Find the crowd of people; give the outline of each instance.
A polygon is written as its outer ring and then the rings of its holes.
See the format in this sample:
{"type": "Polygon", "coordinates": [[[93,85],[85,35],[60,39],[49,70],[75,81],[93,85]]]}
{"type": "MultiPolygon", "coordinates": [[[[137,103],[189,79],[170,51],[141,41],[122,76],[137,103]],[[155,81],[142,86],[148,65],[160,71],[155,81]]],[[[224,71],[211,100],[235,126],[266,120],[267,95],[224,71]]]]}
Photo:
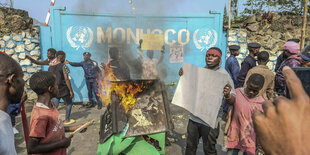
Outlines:
{"type": "MultiPolygon", "coordinates": [[[[223,89],[223,100],[217,104],[222,105],[218,113],[218,117],[226,121],[226,127],[225,136],[227,136],[226,146],[231,154],[236,155],[240,152],[251,155],[260,152],[270,154],[301,154],[309,152],[310,144],[307,140],[310,136],[307,132],[310,112],[310,100],[297,76],[291,68],[300,67],[310,67],[310,52],[306,50],[300,53],[300,46],[298,40],[294,39],[286,42],[283,46],[283,52],[278,58],[274,74],[267,66],[270,54],[266,51],[260,51],[261,44],[255,43],[248,43],[249,53],[240,66],[236,57],[240,54],[238,45],[228,46],[231,54],[226,61],[225,68],[221,67],[222,57],[222,50],[214,46],[206,51],[205,60],[206,64],[205,68],[225,74],[231,78],[223,89]],[[289,91],[291,99],[284,98],[289,91]]],[[[98,85],[97,80],[101,75],[101,70],[97,62],[91,59],[91,53],[87,52],[83,53],[84,61],[78,62],[72,62],[66,59],[66,52],[49,48],[47,54],[47,59],[42,61],[35,60],[29,56],[25,56],[33,63],[40,65],[48,65],[48,71],[41,71],[32,75],[29,81],[30,88],[37,94],[38,98],[33,107],[30,124],[31,128],[27,148],[29,154],[42,154],[46,153],[59,154],[66,154],[66,148],[70,145],[72,136],[65,138],[65,132],[72,132],[82,125],[68,126],[76,122],[70,118],[74,94],[71,84],[68,64],[74,67],[83,67],[84,75],[88,92],[89,103],[86,107],[94,107],[97,103],[97,108],[101,109],[103,104],[98,95],[98,85]],[[60,99],[64,101],[66,108],[65,122],[62,122],[57,109],[60,99]]],[[[1,51],[0,56],[0,154],[9,155],[16,154],[13,129],[16,114],[10,116],[10,114],[18,113],[18,103],[24,102],[27,98],[24,88],[23,71],[19,64],[9,56],[1,51]],[[13,107],[17,105],[17,110],[13,107]]],[[[188,122],[187,133],[187,142],[185,154],[190,155],[196,154],[199,139],[202,137],[204,154],[218,154],[215,146],[219,135],[220,123],[214,128],[192,113],[188,122]]],[[[164,56],[164,46],[158,59],[153,59],[153,51],[147,51],[147,57],[144,57],[141,49],[142,39],[138,48],[138,57],[142,65],[142,79],[154,79],[158,78],[157,66],[162,60],[164,56]]],[[[106,63],[101,63],[102,68],[110,67],[116,77],[120,80],[130,80],[129,66],[120,59],[118,48],[112,46],[109,50],[110,60],[106,63]]],[[[182,67],[178,72],[181,77],[184,73],[182,67]]]]}
{"type": "MultiPolygon", "coordinates": [[[[228,150],[228,154],[236,155],[241,152],[245,155],[264,154],[264,150],[267,153],[276,153],[281,154],[279,149],[274,150],[265,143],[271,144],[265,139],[276,140],[268,137],[268,131],[261,125],[267,123],[260,121],[262,118],[267,119],[274,119],[271,121],[279,121],[273,116],[269,116],[265,106],[282,109],[282,107],[278,107],[279,102],[284,102],[284,105],[297,100],[290,101],[285,98],[289,92],[297,89],[289,86],[292,81],[287,79],[292,78],[299,82],[296,86],[304,97],[303,103],[309,104],[309,98],[303,89],[299,80],[290,68],[303,67],[309,67],[309,50],[304,50],[300,54],[300,47],[298,38],[286,41],[282,48],[283,53],[279,57],[275,70],[276,75],[268,68],[267,64],[269,61],[269,53],[266,51],[260,51],[261,45],[258,43],[248,43],[249,54],[243,61],[240,68],[237,58],[241,46],[235,45],[228,46],[231,54],[226,61],[225,70],[221,66],[221,61],[222,53],[220,49],[213,47],[208,50],[205,58],[206,64],[205,68],[221,72],[229,75],[231,79],[223,89],[224,96],[222,104],[219,114],[227,113],[221,118],[226,121],[225,133],[225,146],[228,150]],[[265,113],[265,117],[260,113],[265,113]],[[277,103],[274,105],[270,102],[277,103]],[[263,137],[259,137],[261,133],[263,137]],[[253,117],[254,113],[257,114],[253,117]]],[[[190,155],[196,154],[197,146],[200,138],[202,138],[203,144],[203,149],[205,154],[216,154],[216,150],[215,146],[217,138],[219,134],[219,127],[213,128],[208,124],[199,118],[191,114],[188,124],[187,131],[187,144],[185,154],[190,155]]],[[[183,69],[181,68],[178,75],[183,76],[183,69]]],[[[290,128],[290,132],[298,132],[292,129],[290,128]]],[[[289,94],[293,97],[296,92],[289,94]]],[[[277,146],[281,147],[285,153],[284,146],[277,146]]],[[[305,126],[300,122],[300,127],[305,126]]],[[[283,133],[289,131],[284,129],[283,133]]],[[[298,150],[288,150],[292,152],[298,150]]],[[[272,127],[279,128],[279,126],[274,126],[272,127]]],[[[272,129],[267,128],[270,132],[272,129]]],[[[279,135],[273,131],[275,135],[279,135]]],[[[285,117],[281,115],[280,117],[285,117]]],[[[302,123],[309,124],[305,122],[302,123]]]]}

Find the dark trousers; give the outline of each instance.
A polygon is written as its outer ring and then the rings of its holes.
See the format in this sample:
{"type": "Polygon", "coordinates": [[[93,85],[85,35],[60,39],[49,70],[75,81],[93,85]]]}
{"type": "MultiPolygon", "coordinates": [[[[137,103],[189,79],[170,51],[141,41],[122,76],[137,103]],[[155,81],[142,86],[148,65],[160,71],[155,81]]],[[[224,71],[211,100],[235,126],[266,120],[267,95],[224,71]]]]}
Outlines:
{"type": "Polygon", "coordinates": [[[199,123],[197,123],[189,119],[187,130],[187,135],[188,133],[187,139],[187,143],[185,153],[187,155],[196,155],[197,148],[199,141],[200,137],[202,138],[203,142],[203,149],[205,154],[208,155],[216,155],[216,150],[215,146],[217,142],[216,140],[217,140],[219,133],[219,125],[217,128],[213,129],[212,128],[199,123]]]}
{"type": "MultiPolygon", "coordinates": [[[[70,95],[66,95],[68,96],[61,97],[66,105],[66,114],[65,118],[67,122],[68,120],[69,122],[71,113],[73,103],[72,102],[72,98],[71,100],[70,95]]],[[[54,103],[56,108],[58,107],[60,100],[60,98],[52,98],[52,99],[54,103]]]]}
{"type": "Polygon", "coordinates": [[[90,102],[93,102],[93,92],[95,95],[95,97],[98,103],[98,106],[102,106],[102,102],[100,100],[99,96],[97,95],[98,91],[98,85],[95,79],[86,79],[86,83],[88,91],[88,97],[90,102]]]}
{"type": "MultiPolygon", "coordinates": [[[[232,154],[233,155],[239,155],[237,154],[241,151],[238,149],[229,149],[228,152],[230,152],[231,150],[232,154]]],[[[243,155],[248,155],[248,154],[244,152],[243,155]]]]}

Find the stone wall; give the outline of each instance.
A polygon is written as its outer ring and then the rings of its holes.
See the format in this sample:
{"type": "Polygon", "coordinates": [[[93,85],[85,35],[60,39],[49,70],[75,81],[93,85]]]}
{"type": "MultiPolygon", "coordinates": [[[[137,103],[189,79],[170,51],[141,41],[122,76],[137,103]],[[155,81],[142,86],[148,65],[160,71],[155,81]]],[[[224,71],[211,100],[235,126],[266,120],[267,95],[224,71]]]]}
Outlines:
{"type": "MultiPolygon", "coordinates": [[[[237,56],[238,61],[241,66],[241,63],[244,59],[249,53],[247,46],[248,43],[253,42],[260,42],[258,41],[253,41],[248,39],[248,31],[245,29],[232,29],[228,30],[228,35],[227,42],[228,46],[233,45],[239,45],[240,47],[240,54],[241,55],[237,56]]],[[[273,53],[268,50],[266,50],[263,48],[262,47],[260,51],[262,51],[264,50],[270,53],[270,62],[266,65],[270,68],[269,69],[273,71],[275,67],[277,57],[279,53],[273,53]]],[[[231,53],[227,52],[227,57],[231,56],[230,55],[230,54],[231,53]]],[[[230,50],[228,48],[227,51],[229,51],[230,50]]],[[[263,44],[262,46],[264,46],[263,44]]]]}
{"type": "MultiPolygon", "coordinates": [[[[260,51],[266,51],[270,53],[270,62],[267,64],[270,69],[274,70],[275,65],[277,57],[282,53],[281,48],[285,42],[289,39],[295,38],[300,39],[301,37],[302,17],[294,15],[282,15],[275,13],[270,13],[262,15],[254,15],[250,17],[245,21],[241,24],[241,28],[233,28],[228,31],[228,45],[236,44],[241,46],[240,54],[238,57],[239,62],[243,62],[242,61],[248,53],[247,47],[247,43],[254,42],[259,42],[262,46],[260,51]]],[[[308,27],[306,30],[306,37],[305,39],[306,43],[310,43],[310,27],[309,29],[310,22],[310,18],[308,18],[308,24],[307,22],[308,27]]]]}
{"type": "Polygon", "coordinates": [[[26,54],[31,56],[36,60],[40,59],[41,55],[39,43],[39,27],[34,27],[32,24],[32,19],[29,18],[27,12],[22,10],[18,10],[6,8],[0,8],[0,50],[3,51],[9,55],[21,65],[24,72],[24,79],[26,83],[25,88],[27,92],[29,100],[33,100],[37,97],[35,93],[30,89],[29,84],[29,79],[33,73],[37,72],[37,71],[41,70],[41,66],[36,65],[31,63],[31,61],[25,58],[26,54]]]}

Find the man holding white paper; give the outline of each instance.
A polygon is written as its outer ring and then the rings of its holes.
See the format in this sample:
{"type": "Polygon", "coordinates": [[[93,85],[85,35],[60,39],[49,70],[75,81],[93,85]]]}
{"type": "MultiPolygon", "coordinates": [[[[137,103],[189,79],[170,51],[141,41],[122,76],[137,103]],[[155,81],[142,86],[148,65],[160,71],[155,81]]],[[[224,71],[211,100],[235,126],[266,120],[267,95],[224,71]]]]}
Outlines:
{"type": "MultiPolygon", "coordinates": [[[[220,49],[215,47],[211,47],[206,53],[205,62],[206,60],[206,68],[199,68],[194,66],[190,64],[184,63],[182,68],[180,69],[179,74],[181,77],[173,99],[172,103],[180,106],[186,109],[191,112],[190,118],[188,123],[187,132],[188,136],[187,138],[186,155],[195,155],[200,137],[202,136],[204,153],[209,155],[210,154],[216,154],[216,147],[215,149],[216,140],[219,134],[219,126],[217,120],[218,117],[221,117],[222,108],[221,107],[223,99],[223,89],[228,82],[233,84],[233,82],[226,70],[220,66],[222,53],[220,49]]],[[[231,95],[232,97],[235,96],[234,88],[232,88],[231,95]]],[[[230,99],[225,99],[228,101],[230,99]]]]}

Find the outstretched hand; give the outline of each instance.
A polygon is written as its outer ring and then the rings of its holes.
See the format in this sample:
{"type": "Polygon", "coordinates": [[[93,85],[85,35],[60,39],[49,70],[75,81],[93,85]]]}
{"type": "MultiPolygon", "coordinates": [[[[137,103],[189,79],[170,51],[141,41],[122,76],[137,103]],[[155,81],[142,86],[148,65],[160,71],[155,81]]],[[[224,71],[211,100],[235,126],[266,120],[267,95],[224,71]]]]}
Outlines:
{"type": "Polygon", "coordinates": [[[268,154],[308,154],[310,150],[310,134],[308,131],[310,128],[310,99],[303,88],[301,82],[296,75],[293,70],[288,67],[283,67],[283,73],[290,93],[291,99],[288,99],[284,97],[277,97],[273,103],[270,101],[266,101],[263,105],[264,113],[256,111],[253,116],[255,130],[258,139],[264,150],[268,154]]]}

